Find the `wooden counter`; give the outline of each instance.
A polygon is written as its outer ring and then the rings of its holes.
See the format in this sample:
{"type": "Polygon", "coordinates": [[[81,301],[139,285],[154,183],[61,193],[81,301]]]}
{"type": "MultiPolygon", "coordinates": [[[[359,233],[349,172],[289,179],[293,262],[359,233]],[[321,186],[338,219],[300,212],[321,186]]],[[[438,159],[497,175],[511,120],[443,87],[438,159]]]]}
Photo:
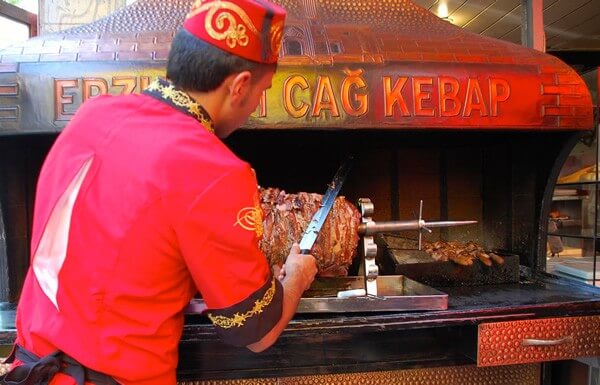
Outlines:
{"type": "MultiPolygon", "coordinates": [[[[600,315],[600,289],[541,273],[535,275],[523,268],[521,282],[517,284],[444,288],[438,288],[449,294],[449,310],[379,314],[369,313],[346,315],[297,315],[275,345],[263,353],[255,354],[244,349],[226,346],[219,341],[211,326],[201,317],[188,317],[180,347],[179,379],[186,380],[269,377],[343,373],[410,368],[446,366],[478,363],[478,334],[480,326],[500,322],[509,322],[553,318],[563,319],[563,325],[569,325],[569,320],[600,315]]],[[[539,359],[527,361],[537,362],[571,358],[581,355],[600,355],[600,346],[597,339],[600,328],[600,317],[591,317],[587,321],[598,325],[595,331],[591,326],[588,333],[595,333],[594,345],[566,356],[539,355],[539,359]]],[[[529,338],[542,338],[545,334],[538,331],[529,338]]],[[[551,338],[553,331],[547,330],[551,338]]],[[[580,333],[578,338],[586,338],[580,333]]]]}

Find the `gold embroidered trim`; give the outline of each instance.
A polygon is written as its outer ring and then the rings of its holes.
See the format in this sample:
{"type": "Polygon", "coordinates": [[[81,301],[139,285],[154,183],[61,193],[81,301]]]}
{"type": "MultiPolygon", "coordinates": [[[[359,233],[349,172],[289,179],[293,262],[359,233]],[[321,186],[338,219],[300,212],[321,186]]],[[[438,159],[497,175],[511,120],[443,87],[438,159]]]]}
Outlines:
{"type": "Polygon", "coordinates": [[[272,278],[271,286],[265,293],[262,299],[256,300],[252,309],[245,313],[244,314],[236,313],[231,317],[223,316],[213,316],[211,312],[207,315],[213,324],[224,329],[229,329],[235,327],[241,327],[245,325],[246,320],[258,314],[262,313],[264,308],[268,306],[274,298],[276,287],[275,277],[272,278]]]}
{"type": "Polygon", "coordinates": [[[194,117],[212,133],[214,133],[214,126],[212,121],[202,106],[196,102],[186,93],[180,90],[176,89],[174,85],[169,82],[156,80],[145,89],[148,91],[160,93],[161,97],[179,107],[185,109],[188,113],[194,117]]]}
{"type": "Polygon", "coordinates": [[[244,47],[248,45],[249,41],[246,31],[248,29],[257,36],[260,36],[258,31],[245,11],[234,3],[226,1],[217,0],[203,5],[201,1],[196,1],[187,17],[190,18],[200,13],[208,10],[205,20],[205,28],[208,34],[214,39],[220,41],[224,39],[230,48],[234,48],[238,44],[244,47]],[[242,23],[237,23],[235,16],[242,20],[242,23]],[[217,17],[216,14],[219,11],[221,11],[217,17]]]}

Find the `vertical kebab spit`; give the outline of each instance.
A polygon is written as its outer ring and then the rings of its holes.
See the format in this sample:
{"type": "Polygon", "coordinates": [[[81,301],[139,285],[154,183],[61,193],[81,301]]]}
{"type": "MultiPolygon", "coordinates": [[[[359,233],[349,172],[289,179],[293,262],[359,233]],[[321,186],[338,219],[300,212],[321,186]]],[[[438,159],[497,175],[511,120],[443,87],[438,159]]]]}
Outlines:
{"type": "MultiPolygon", "coordinates": [[[[347,276],[349,267],[353,262],[360,239],[369,238],[376,233],[412,230],[426,231],[430,228],[462,225],[476,223],[475,221],[457,221],[425,222],[420,216],[418,220],[414,220],[383,222],[375,222],[368,218],[343,196],[337,198],[320,232],[316,242],[311,252],[315,257],[317,261],[319,276],[328,277],[347,276]]],[[[260,202],[263,213],[263,236],[260,242],[260,248],[267,257],[271,266],[282,266],[293,243],[300,240],[311,219],[320,206],[323,197],[321,194],[302,192],[295,194],[289,194],[279,188],[260,188],[260,202]]]]}

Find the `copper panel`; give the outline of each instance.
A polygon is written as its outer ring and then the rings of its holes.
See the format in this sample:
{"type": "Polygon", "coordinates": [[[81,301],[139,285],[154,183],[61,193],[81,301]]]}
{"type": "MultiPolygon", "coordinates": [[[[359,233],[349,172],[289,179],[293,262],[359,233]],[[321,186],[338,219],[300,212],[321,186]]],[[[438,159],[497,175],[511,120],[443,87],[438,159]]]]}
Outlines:
{"type": "MultiPolygon", "coordinates": [[[[558,129],[571,122],[570,128],[588,128],[586,114],[578,116],[583,106],[560,107],[559,102],[568,93],[581,93],[580,103],[587,103],[582,90],[575,86],[544,86],[546,78],[539,74],[539,66],[522,66],[517,70],[509,65],[489,64],[483,67],[472,64],[452,65],[431,62],[419,64],[417,69],[412,63],[390,63],[384,66],[378,65],[353,66],[351,70],[341,65],[310,68],[281,65],[273,80],[273,87],[266,91],[256,112],[246,124],[245,128],[296,129],[348,129],[352,128],[431,129],[558,129]],[[553,99],[537,96],[541,89],[553,99]]],[[[157,62],[125,67],[117,61],[98,61],[101,57],[118,55],[113,52],[92,53],[79,52],[78,62],[56,63],[20,63],[18,74],[0,74],[0,84],[7,93],[0,93],[0,108],[22,108],[19,114],[10,111],[7,121],[0,121],[0,135],[3,131],[54,132],[63,128],[84,101],[101,94],[122,94],[139,92],[156,77],[164,75],[164,65],[157,62]]]]}
{"type": "Polygon", "coordinates": [[[350,373],[327,375],[284,377],[273,379],[260,379],[181,382],[177,385],[266,385],[274,384],[281,385],[339,385],[358,384],[381,385],[488,385],[538,385],[540,381],[540,366],[534,364],[503,367],[479,368],[472,366],[463,366],[439,368],[410,369],[406,370],[372,372],[350,373]]]}
{"type": "MultiPolygon", "coordinates": [[[[520,46],[470,33],[439,18],[408,0],[366,0],[358,2],[347,0],[278,0],[288,11],[279,71],[247,128],[316,128],[519,129],[591,129],[593,125],[591,98],[585,84],[572,69],[554,57],[520,46]]],[[[0,94],[0,107],[5,108],[5,120],[0,122],[0,131],[55,132],[63,128],[75,109],[85,98],[107,93],[114,94],[138,92],[151,76],[163,75],[170,43],[191,4],[191,0],[140,0],[98,21],[56,34],[45,35],[0,51],[0,84],[16,84],[1,73],[4,66],[19,62],[17,85],[28,93],[17,97],[0,94]],[[22,106],[22,112],[8,108],[15,102],[22,106]]]]}
{"type": "Polygon", "coordinates": [[[490,366],[572,359],[577,357],[596,356],[600,355],[600,316],[591,316],[589,317],[567,317],[492,323],[479,324],[477,366],[490,366]]]}

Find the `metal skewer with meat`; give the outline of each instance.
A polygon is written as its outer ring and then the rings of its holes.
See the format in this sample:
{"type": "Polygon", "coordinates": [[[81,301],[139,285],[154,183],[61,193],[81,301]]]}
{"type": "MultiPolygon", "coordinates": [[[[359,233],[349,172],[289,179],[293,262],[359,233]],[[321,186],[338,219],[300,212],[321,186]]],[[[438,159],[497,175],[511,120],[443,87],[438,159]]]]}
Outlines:
{"type": "MultiPolygon", "coordinates": [[[[418,230],[422,228],[458,225],[476,223],[472,221],[427,222],[420,220],[385,222],[370,222],[365,225],[361,220],[361,215],[357,208],[343,196],[336,199],[311,252],[317,260],[320,276],[347,276],[349,268],[353,261],[361,235],[371,235],[378,232],[391,231],[418,230]]],[[[302,192],[295,194],[289,194],[279,188],[260,188],[260,202],[263,213],[263,236],[260,242],[261,249],[269,260],[270,265],[281,267],[293,243],[299,240],[314,214],[319,209],[323,196],[319,194],[302,192]]],[[[476,257],[488,266],[494,261],[501,264],[501,257],[485,252],[481,247],[473,243],[462,247],[460,253],[447,251],[448,247],[442,247],[440,243],[435,246],[426,242],[426,250],[436,253],[434,257],[443,260],[450,260],[461,265],[470,265],[476,257]]]]}
{"type": "Polygon", "coordinates": [[[500,265],[504,263],[504,259],[500,256],[493,252],[486,252],[481,245],[471,241],[469,242],[463,243],[456,241],[445,242],[443,241],[439,241],[435,242],[423,242],[423,250],[427,252],[434,259],[440,261],[451,261],[464,266],[469,266],[473,264],[475,260],[479,260],[485,265],[489,267],[494,263],[500,265]]]}

